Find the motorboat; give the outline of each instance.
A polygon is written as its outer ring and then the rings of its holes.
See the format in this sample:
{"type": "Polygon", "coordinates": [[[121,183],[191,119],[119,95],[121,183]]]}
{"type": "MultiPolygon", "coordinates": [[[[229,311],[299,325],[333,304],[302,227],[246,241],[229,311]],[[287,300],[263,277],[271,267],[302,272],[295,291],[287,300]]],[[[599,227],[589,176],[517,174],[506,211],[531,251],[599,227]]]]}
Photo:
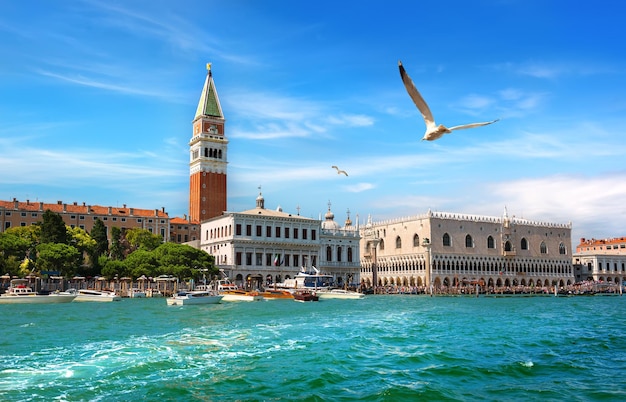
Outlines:
{"type": "Polygon", "coordinates": [[[284,282],[271,285],[271,287],[278,289],[284,289],[292,291],[296,289],[305,288],[313,290],[330,289],[334,286],[334,277],[331,275],[323,274],[313,266],[311,271],[307,271],[306,267],[302,267],[300,271],[293,278],[285,279],[284,282]]]}
{"type": "Polygon", "coordinates": [[[179,306],[186,305],[213,304],[218,304],[224,297],[211,290],[196,290],[194,291],[181,291],[171,297],[166,298],[167,305],[179,306]]]}
{"type": "Polygon", "coordinates": [[[35,292],[29,285],[28,279],[14,279],[5,293],[0,294],[0,304],[29,303],[35,304],[42,303],[68,303],[73,301],[78,296],[74,293],[54,291],[56,292],[35,292]]]}
{"type": "Polygon", "coordinates": [[[76,297],[73,301],[80,302],[87,302],[91,301],[98,302],[102,302],[121,301],[121,296],[117,295],[114,291],[110,290],[80,289],[76,291],[76,297]]]}
{"type": "Polygon", "coordinates": [[[295,301],[300,302],[304,302],[319,301],[319,297],[317,294],[317,292],[306,289],[299,289],[295,291],[294,290],[293,296],[295,301]]]}
{"type": "Polygon", "coordinates": [[[164,296],[162,292],[160,290],[151,288],[147,288],[145,292],[147,297],[153,298],[162,297],[164,296]]]}
{"type": "Polygon", "coordinates": [[[146,296],[146,292],[140,289],[136,288],[131,288],[128,293],[130,298],[145,298],[146,296]]]}
{"type": "Polygon", "coordinates": [[[343,289],[332,289],[330,290],[321,290],[317,291],[317,295],[318,295],[320,299],[362,299],[366,296],[362,293],[356,292],[343,289]]]}
{"type": "Polygon", "coordinates": [[[271,290],[260,291],[259,293],[263,298],[267,300],[284,299],[293,299],[294,297],[292,293],[286,290],[273,290],[269,289],[271,290]]]}
{"type": "Polygon", "coordinates": [[[259,301],[264,299],[260,293],[256,291],[234,290],[227,290],[219,293],[223,296],[223,301],[259,301]]]}

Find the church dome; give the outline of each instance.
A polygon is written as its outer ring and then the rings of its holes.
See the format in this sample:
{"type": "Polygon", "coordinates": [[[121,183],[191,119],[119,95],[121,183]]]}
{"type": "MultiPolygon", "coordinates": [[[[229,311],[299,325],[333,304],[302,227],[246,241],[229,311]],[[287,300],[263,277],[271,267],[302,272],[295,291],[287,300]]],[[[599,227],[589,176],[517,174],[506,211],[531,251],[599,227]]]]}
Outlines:
{"type": "Polygon", "coordinates": [[[329,203],[328,210],[326,214],[325,215],[325,220],[321,225],[322,229],[329,230],[338,230],[340,229],[340,225],[336,222],[334,220],[334,215],[330,209],[330,201],[329,203]]]}

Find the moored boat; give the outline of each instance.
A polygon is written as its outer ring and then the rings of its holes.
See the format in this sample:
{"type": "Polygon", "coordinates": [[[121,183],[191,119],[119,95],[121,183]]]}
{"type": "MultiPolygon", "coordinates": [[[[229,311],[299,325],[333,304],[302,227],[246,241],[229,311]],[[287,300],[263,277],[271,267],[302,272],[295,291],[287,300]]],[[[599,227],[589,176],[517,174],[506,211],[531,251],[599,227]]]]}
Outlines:
{"type": "Polygon", "coordinates": [[[216,292],[209,290],[198,290],[194,291],[183,291],[179,292],[173,296],[166,298],[167,305],[174,305],[178,306],[187,305],[212,304],[218,304],[223,298],[223,296],[216,293],[216,292]]]}
{"type": "Polygon", "coordinates": [[[286,299],[293,299],[294,297],[292,293],[288,291],[284,290],[265,290],[258,293],[263,297],[263,298],[267,300],[286,299]]]}
{"type": "Polygon", "coordinates": [[[80,289],[76,291],[76,297],[73,301],[80,302],[87,302],[91,301],[98,302],[105,302],[120,301],[122,296],[117,295],[114,291],[108,290],[100,290],[102,291],[91,289],[80,289]]]}
{"type": "Polygon", "coordinates": [[[311,291],[307,289],[297,289],[299,290],[294,291],[293,296],[295,301],[302,302],[304,302],[319,301],[319,297],[315,291],[311,291]]]}
{"type": "Polygon", "coordinates": [[[228,290],[219,293],[222,295],[224,301],[258,301],[263,300],[263,296],[260,295],[259,292],[254,291],[236,290],[228,290]]]}
{"type": "Polygon", "coordinates": [[[76,297],[76,293],[63,292],[37,293],[28,285],[28,281],[25,279],[14,279],[5,293],[0,295],[0,304],[29,303],[35,304],[42,303],[68,303],[73,301],[76,297]]]}
{"type": "Polygon", "coordinates": [[[129,297],[132,298],[145,298],[146,296],[146,292],[140,289],[136,288],[131,288],[128,292],[129,297]]]}
{"type": "Polygon", "coordinates": [[[330,290],[321,290],[317,291],[317,295],[322,299],[362,299],[366,296],[362,293],[340,289],[332,289],[330,290]]]}

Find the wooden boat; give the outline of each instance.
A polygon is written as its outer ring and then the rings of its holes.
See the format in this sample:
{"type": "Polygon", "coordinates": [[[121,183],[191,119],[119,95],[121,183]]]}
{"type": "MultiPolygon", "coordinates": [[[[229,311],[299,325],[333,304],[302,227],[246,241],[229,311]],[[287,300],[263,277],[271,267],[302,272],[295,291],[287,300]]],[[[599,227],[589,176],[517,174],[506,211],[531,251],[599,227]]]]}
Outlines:
{"type": "Polygon", "coordinates": [[[284,290],[264,290],[266,291],[259,292],[259,294],[264,297],[263,298],[268,300],[281,299],[293,299],[294,297],[292,293],[288,291],[284,290]]]}
{"type": "Polygon", "coordinates": [[[263,296],[261,296],[259,292],[254,291],[236,290],[228,290],[219,293],[222,295],[224,301],[258,301],[263,300],[263,296]]]}
{"type": "Polygon", "coordinates": [[[302,302],[319,301],[319,297],[316,293],[316,292],[308,290],[309,289],[299,289],[295,291],[294,290],[293,296],[295,301],[302,302]]]}
{"type": "Polygon", "coordinates": [[[331,290],[319,290],[316,294],[322,299],[361,299],[366,296],[362,293],[340,289],[333,289],[331,290]]]}

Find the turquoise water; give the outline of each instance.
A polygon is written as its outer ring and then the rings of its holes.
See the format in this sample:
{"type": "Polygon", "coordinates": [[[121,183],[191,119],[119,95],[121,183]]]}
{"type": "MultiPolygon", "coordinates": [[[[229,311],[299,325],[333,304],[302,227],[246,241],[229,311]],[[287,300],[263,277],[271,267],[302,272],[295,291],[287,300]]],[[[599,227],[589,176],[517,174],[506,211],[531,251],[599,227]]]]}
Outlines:
{"type": "Polygon", "coordinates": [[[429,400],[466,401],[470,400],[515,401],[538,400],[603,401],[626,400],[626,297],[555,297],[515,298],[435,297],[404,295],[370,295],[362,300],[326,300],[315,303],[298,303],[288,300],[253,302],[224,302],[218,305],[167,307],[164,299],[127,299],[113,303],[74,303],[58,305],[0,305],[4,325],[0,326],[0,401],[133,401],[138,400],[171,401],[294,400],[317,401],[365,400],[370,401],[429,400]]]}

